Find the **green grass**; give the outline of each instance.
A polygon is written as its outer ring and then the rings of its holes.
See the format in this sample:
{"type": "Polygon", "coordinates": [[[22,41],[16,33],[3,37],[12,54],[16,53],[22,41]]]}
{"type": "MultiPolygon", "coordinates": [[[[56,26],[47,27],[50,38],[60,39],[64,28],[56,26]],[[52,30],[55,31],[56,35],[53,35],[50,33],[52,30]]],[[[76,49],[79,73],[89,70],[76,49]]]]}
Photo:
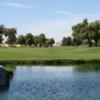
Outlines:
{"type": "Polygon", "coordinates": [[[37,60],[91,60],[96,59],[100,60],[100,48],[87,48],[89,47],[85,48],[86,47],[82,48],[84,47],[55,47],[53,48],[0,48],[0,61],[19,61],[23,60],[21,61],[28,60],[32,61],[37,60]]]}
{"type": "Polygon", "coordinates": [[[80,47],[55,47],[53,48],[0,48],[0,61],[21,61],[28,60],[26,61],[42,60],[93,60],[95,59],[100,60],[100,48],[96,48],[80,47]]]}

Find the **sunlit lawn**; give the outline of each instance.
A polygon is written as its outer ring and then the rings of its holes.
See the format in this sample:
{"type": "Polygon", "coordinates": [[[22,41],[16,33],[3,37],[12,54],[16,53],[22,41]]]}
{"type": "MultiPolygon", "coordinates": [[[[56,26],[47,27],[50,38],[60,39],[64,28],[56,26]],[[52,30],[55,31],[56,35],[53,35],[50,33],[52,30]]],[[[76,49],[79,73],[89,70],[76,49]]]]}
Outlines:
{"type": "Polygon", "coordinates": [[[80,47],[55,47],[51,48],[0,48],[0,61],[4,61],[9,60],[9,61],[16,60],[61,60],[59,59],[64,60],[89,60],[96,59],[100,59],[100,48],[96,48],[80,47]]]}

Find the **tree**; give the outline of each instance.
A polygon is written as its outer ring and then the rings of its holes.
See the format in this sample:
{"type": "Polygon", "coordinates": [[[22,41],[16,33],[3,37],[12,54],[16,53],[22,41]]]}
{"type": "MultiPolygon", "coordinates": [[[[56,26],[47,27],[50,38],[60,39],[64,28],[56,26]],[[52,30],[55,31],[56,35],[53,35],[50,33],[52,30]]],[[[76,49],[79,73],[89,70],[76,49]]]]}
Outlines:
{"type": "Polygon", "coordinates": [[[39,45],[40,47],[44,45],[45,45],[46,40],[45,35],[44,33],[43,33],[39,35],[38,38],[39,45]]]}
{"type": "Polygon", "coordinates": [[[34,42],[35,46],[39,46],[40,47],[45,45],[46,39],[45,34],[41,33],[43,34],[38,35],[34,37],[34,42]]]}
{"type": "Polygon", "coordinates": [[[91,23],[90,22],[89,29],[92,35],[92,39],[95,41],[95,45],[97,48],[97,45],[100,39],[100,20],[97,20],[95,21],[91,23]]]}
{"type": "Polygon", "coordinates": [[[87,19],[84,19],[83,22],[76,25],[72,27],[73,32],[73,36],[74,38],[78,38],[83,40],[87,40],[90,48],[92,45],[92,36],[91,32],[89,28],[89,24],[87,19]]]}
{"type": "Polygon", "coordinates": [[[25,37],[25,44],[29,46],[33,46],[31,45],[34,44],[34,37],[31,33],[27,33],[25,37]]]}
{"type": "Polygon", "coordinates": [[[25,37],[23,35],[19,35],[21,36],[18,36],[17,40],[17,44],[19,44],[24,45],[25,43],[25,37]]]}
{"type": "Polygon", "coordinates": [[[1,33],[0,35],[0,44],[1,44],[3,40],[2,35],[1,33]]]}
{"type": "Polygon", "coordinates": [[[82,39],[77,38],[73,38],[72,43],[74,46],[78,46],[82,44],[82,39]]]}
{"type": "Polygon", "coordinates": [[[13,45],[16,41],[16,36],[17,32],[16,28],[8,28],[5,34],[7,36],[7,40],[6,43],[10,45],[13,45]]]}
{"type": "Polygon", "coordinates": [[[0,44],[1,44],[3,40],[2,36],[4,35],[4,28],[5,30],[4,25],[0,25],[0,44]]]}
{"type": "Polygon", "coordinates": [[[34,45],[37,47],[39,44],[39,36],[34,36],[34,45]]]}
{"type": "Polygon", "coordinates": [[[71,37],[67,37],[67,46],[68,46],[72,45],[72,41],[71,37]]]}
{"type": "Polygon", "coordinates": [[[53,38],[49,39],[46,40],[46,45],[50,47],[52,47],[52,46],[55,42],[53,38]]]}
{"type": "Polygon", "coordinates": [[[63,37],[62,41],[62,45],[65,46],[67,45],[67,38],[65,37],[63,37]]]}
{"type": "Polygon", "coordinates": [[[64,37],[62,41],[62,45],[65,46],[70,46],[72,44],[72,40],[71,37],[64,37]]]}

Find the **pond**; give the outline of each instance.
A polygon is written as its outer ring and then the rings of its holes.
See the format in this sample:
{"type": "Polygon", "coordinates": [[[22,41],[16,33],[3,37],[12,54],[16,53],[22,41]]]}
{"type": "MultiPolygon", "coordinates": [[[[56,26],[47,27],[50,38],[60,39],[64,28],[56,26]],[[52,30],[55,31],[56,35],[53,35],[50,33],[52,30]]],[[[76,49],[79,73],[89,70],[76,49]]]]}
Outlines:
{"type": "Polygon", "coordinates": [[[100,100],[100,69],[99,65],[94,67],[92,67],[88,65],[88,67],[86,66],[82,66],[78,65],[80,66],[30,66],[16,66],[14,70],[14,75],[10,82],[10,84],[9,89],[8,89],[4,91],[0,91],[0,100],[100,100]]]}

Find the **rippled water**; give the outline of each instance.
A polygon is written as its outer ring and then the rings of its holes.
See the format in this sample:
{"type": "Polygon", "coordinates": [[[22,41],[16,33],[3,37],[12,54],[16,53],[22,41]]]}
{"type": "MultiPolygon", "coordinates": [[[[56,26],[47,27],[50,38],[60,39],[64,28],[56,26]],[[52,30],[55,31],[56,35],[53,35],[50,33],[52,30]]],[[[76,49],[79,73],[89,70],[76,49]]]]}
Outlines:
{"type": "Polygon", "coordinates": [[[92,70],[92,71],[81,71],[76,68],[72,66],[62,67],[63,66],[56,67],[48,66],[44,67],[40,66],[36,67],[35,66],[31,67],[23,66],[16,66],[16,70],[15,68],[13,79],[11,81],[9,89],[5,91],[0,92],[0,100],[100,100],[100,72],[92,70]]]}

